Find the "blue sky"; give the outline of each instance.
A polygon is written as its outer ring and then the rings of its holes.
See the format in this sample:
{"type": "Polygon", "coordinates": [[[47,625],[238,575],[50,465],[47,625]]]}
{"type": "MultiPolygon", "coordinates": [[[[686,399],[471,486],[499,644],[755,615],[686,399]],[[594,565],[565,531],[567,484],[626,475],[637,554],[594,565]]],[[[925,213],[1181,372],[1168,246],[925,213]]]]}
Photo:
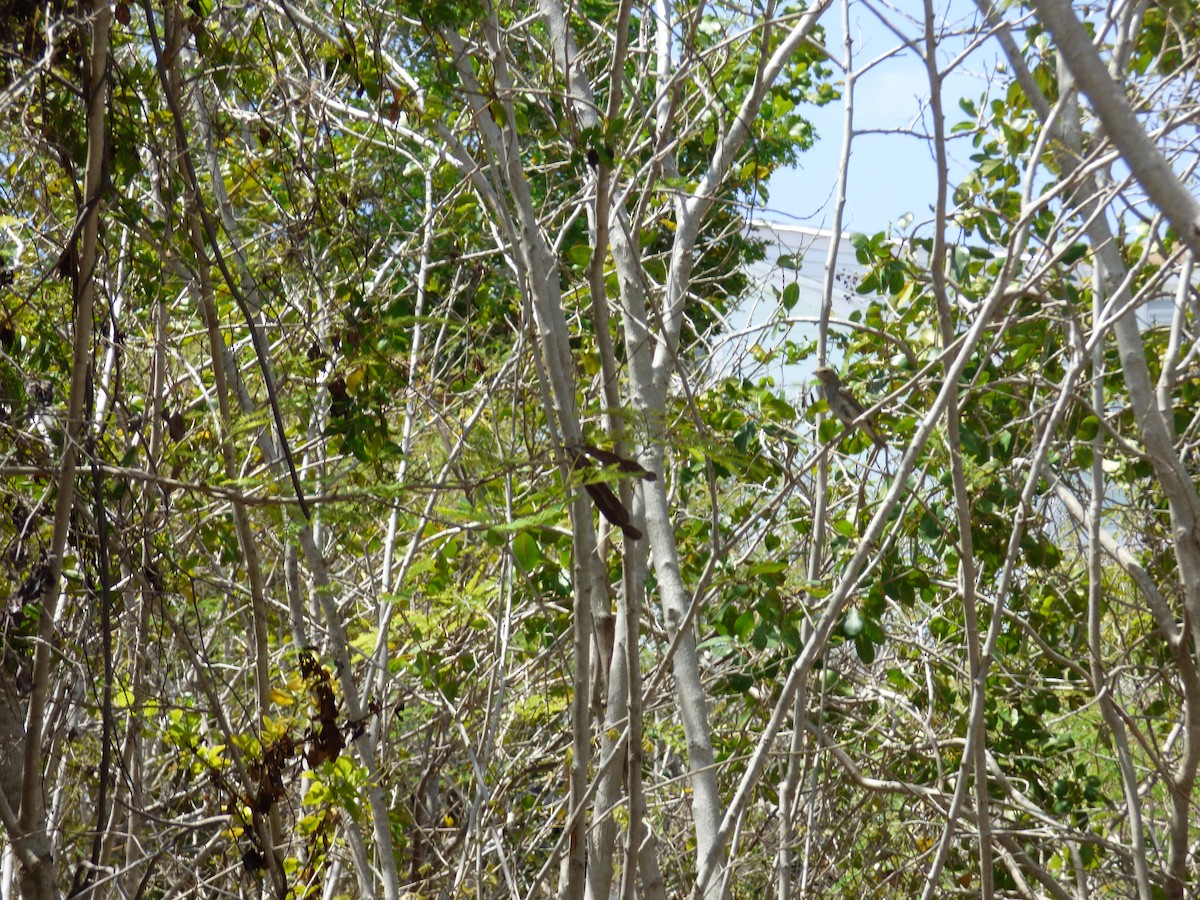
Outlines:
{"type": "MultiPolygon", "coordinates": [[[[882,230],[910,212],[918,223],[931,219],[936,187],[930,143],[912,134],[857,135],[853,143],[848,184],[844,230],[872,232],[882,230]]],[[[802,157],[799,168],[777,172],[771,181],[769,202],[762,218],[823,228],[831,223],[833,194],[842,142],[843,112],[841,101],[822,108],[810,108],[805,114],[818,130],[818,144],[802,157]]],[[[911,50],[901,50],[896,56],[876,66],[858,80],[855,97],[855,129],[911,129],[923,134],[930,130],[927,77],[923,61],[911,50]]],[[[977,100],[987,88],[986,74],[995,68],[998,48],[993,42],[975,51],[944,84],[944,112],[948,128],[965,117],[957,102],[963,95],[977,100]]],[[[900,45],[900,41],[862,2],[853,2],[850,13],[856,68],[900,45]]],[[[947,27],[961,29],[974,23],[978,14],[970,0],[935,0],[947,27]]],[[[842,56],[841,11],[837,5],[824,18],[828,45],[836,58],[842,56]]],[[[960,140],[951,144],[951,185],[966,174],[970,143],[960,140]]],[[[964,48],[961,40],[949,39],[939,46],[939,56],[944,65],[964,48]]],[[[902,22],[905,35],[920,37],[923,27],[919,21],[902,22]]],[[[902,12],[889,11],[891,21],[901,21],[902,12]]],[[[920,5],[907,3],[919,17],[920,5]]]]}
{"type": "MultiPolygon", "coordinates": [[[[786,336],[799,340],[815,337],[815,321],[819,314],[827,243],[807,229],[828,229],[832,223],[832,205],[842,144],[843,103],[836,103],[803,111],[818,131],[817,142],[795,169],[778,171],[771,180],[769,203],[755,217],[789,226],[771,237],[779,242],[779,252],[769,250],[765,262],[751,270],[760,290],[732,314],[726,341],[713,355],[714,366],[747,366],[759,374],[769,374],[796,396],[807,396],[815,357],[790,366],[777,359],[767,366],[753,366],[748,348],[757,343],[771,348],[786,336]],[[789,326],[783,331],[769,327],[776,309],[778,291],[789,281],[796,281],[802,289],[789,326]],[[783,272],[774,266],[780,251],[794,252],[796,246],[807,247],[801,272],[783,272]]],[[[901,50],[860,77],[855,92],[855,126],[858,131],[886,129],[893,133],[857,135],[853,141],[843,231],[874,233],[912,216],[912,225],[904,224],[903,232],[931,221],[936,194],[936,180],[930,142],[921,136],[931,132],[928,79],[922,59],[912,50],[901,50]]],[[[943,107],[947,132],[966,115],[958,105],[962,96],[977,101],[988,89],[987,75],[995,73],[1000,48],[993,42],[976,50],[943,84],[943,107]]],[[[850,13],[856,68],[885,55],[902,42],[871,13],[865,0],[853,0],[850,13]]],[[[949,30],[975,31],[977,12],[972,0],[933,0],[949,30]]],[[[971,139],[950,137],[950,181],[953,188],[970,169],[971,139]]],[[[827,45],[836,56],[843,53],[840,6],[826,15],[827,45]]],[[[952,37],[938,46],[939,58],[943,66],[962,52],[964,42],[952,37]]],[[[834,317],[844,317],[864,300],[852,295],[835,301],[834,317]]],[[[849,243],[840,246],[838,270],[858,271],[849,243]]],[[[924,33],[921,21],[903,21],[903,32],[916,39],[924,33]]],[[[888,13],[898,22],[908,7],[920,16],[921,5],[897,0],[902,10],[888,13]]]]}

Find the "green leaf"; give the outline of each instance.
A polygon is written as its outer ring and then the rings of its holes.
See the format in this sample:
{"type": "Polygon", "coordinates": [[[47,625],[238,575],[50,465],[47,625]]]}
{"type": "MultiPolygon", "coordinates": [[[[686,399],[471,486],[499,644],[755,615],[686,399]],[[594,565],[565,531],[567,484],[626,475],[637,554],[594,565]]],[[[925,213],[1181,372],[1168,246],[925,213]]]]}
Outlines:
{"type": "Polygon", "coordinates": [[[854,642],[856,652],[861,661],[866,665],[871,665],[874,661],[876,657],[876,645],[864,636],[860,635],[854,642]]]}
{"type": "Polygon", "coordinates": [[[1063,255],[1061,259],[1061,264],[1068,266],[1074,264],[1087,255],[1089,249],[1087,244],[1083,242],[1078,242],[1073,244],[1063,255]]]}
{"type": "Polygon", "coordinates": [[[786,312],[791,312],[799,298],[799,286],[797,282],[792,282],[785,286],[781,295],[781,305],[786,312]]]}
{"type": "Polygon", "coordinates": [[[916,689],[916,684],[900,669],[896,667],[892,667],[887,670],[886,675],[887,682],[893,687],[899,691],[908,692],[916,689]]]}
{"type": "Polygon", "coordinates": [[[544,558],[540,545],[536,539],[527,531],[522,531],[514,537],[512,546],[514,555],[519,565],[527,572],[532,571],[544,558]]]}
{"type": "Polygon", "coordinates": [[[591,247],[586,244],[575,244],[566,251],[566,257],[569,263],[574,267],[582,269],[590,265],[593,253],[591,247]]]}
{"type": "Polygon", "coordinates": [[[734,631],[738,638],[742,640],[746,640],[753,630],[756,622],[756,616],[752,610],[745,610],[737,618],[734,625],[734,631]]]}
{"type": "Polygon", "coordinates": [[[937,542],[946,535],[940,522],[932,515],[927,513],[922,516],[919,527],[920,535],[929,542],[937,542]]]}
{"type": "Polygon", "coordinates": [[[755,425],[751,422],[747,422],[734,434],[734,444],[738,451],[742,453],[746,453],[751,445],[757,431],[755,425]]]}
{"type": "Polygon", "coordinates": [[[555,508],[549,508],[540,512],[530,515],[517,518],[505,523],[498,523],[492,526],[488,530],[503,534],[507,533],[524,531],[558,521],[561,517],[561,511],[555,508]]]}

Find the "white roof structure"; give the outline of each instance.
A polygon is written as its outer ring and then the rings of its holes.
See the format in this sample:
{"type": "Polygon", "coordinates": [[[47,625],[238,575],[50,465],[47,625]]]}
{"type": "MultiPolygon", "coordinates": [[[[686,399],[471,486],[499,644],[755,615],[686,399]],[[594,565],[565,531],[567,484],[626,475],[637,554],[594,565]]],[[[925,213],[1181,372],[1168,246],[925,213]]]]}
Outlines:
{"type": "MultiPolygon", "coordinates": [[[[774,245],[768,249],[766,260],[751,267],[751,275],[767,292],[772,286],[781,290],[789,283],[796,282],[800,288],[800,299],[793,311],[794,315],[816,315],[819,311],[833,234],[829,231],[794,225],[756,221],[751,226],[756,236],[774,245]]],[[[857,305],[860,300],[855,293],[863,268],[856,260],[849,234],[842,234],[834,264],[834,306],[845,304],[857,305]]]]}
{"type": "MultiPolygon", "coordinates": [[[[764,261],[749,266],[751,285],[743,302],[728,315],[728,330],[713,351],[704,375],[711,377],[740,374],[758,379],[766,373],[790,393],[799,393],[811,383],[815,357],[790,366],[780,359],[764,365],[757,361],[763,354],[754,352],[755,347],[768,351],[789,339],[797,342],[815,340],[833,232],[802,226],[756,221],[750,224],[755,236],[769,242],[764,261]],[[798,299],[783,321],[781,317],[779,294],[793,282],[799,289],[798,299]]],[[[864,309],[869,299],[855,293],[864,268],[857,261],[848,233],[841,236],[833,266],[833,318],[846,318],[852,311],[864,309]]]]}
{"type": "MultiPolygon", "coordinates": [[[[708,360],[706,376],[738,374],[756,378],[768,374],[790,393],[802,391],[811,384],[815,357],[790,365],[777,358],[764,365],[756,361],[764,354],[751,352],[757,346],[766,352],[778,347],[785,339],[800,342],[816,338],[833,234],[830,230],[756,220],[750,226],[755,235],[769,242],[764,261],[750,266],[751,287],[742,303],[728,315],[728,329],[708,360]],[[798,300],[783,319],[779,300],[781,292],[793,282],[799,287],[798,300]]],[[[854,310],[863,310],[875,298],[858,294],[856,289],[866,269],[858,263],[849,234],[842,234],[833,261],[833,319],[846,319],[854,310]]],[[[1168,326],[1175,311],[1177,279],[1166,282],[1159,294],[1143,302],[1137,313],[1142,329],[1168,326]]],[[[1200,284],[1200,266],[1192,276],[1193,284],[1200,284]]]]}

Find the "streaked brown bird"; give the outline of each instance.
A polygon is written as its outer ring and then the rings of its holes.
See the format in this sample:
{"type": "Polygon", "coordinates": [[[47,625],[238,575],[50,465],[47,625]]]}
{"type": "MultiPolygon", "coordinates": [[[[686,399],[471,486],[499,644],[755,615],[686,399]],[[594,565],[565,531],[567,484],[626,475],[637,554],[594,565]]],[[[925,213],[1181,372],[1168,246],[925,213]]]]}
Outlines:
{"type": "Polygon", "coordinates": [[[828,367],[822,366],[816,369],[815,374],[822,386],[822,392],[833,415],[849,428],[858,428],[880,448],[887,447],[886,441],[882,438],[872,417],[862,418],[866,409],[842,383],[836,371],[828,367]]]}

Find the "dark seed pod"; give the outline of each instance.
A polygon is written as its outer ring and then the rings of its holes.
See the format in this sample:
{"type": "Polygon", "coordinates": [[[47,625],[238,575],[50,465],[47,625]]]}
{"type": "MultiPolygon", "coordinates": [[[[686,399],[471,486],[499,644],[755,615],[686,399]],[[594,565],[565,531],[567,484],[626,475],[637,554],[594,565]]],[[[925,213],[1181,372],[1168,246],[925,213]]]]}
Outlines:
{"type": "Polygon", "coordinates": [[[254,875],[262,871],[266,868],[266,861],[264,856],[258,848],[252,846],[245,851],[242,856],[242,861],[247,873],[254,875]]]}
{"type": "Polygon", "coordinates": [[[173,441],[179,442],[183,440],[187,431],[187,426],[183,414],[177,410],[168,415],[164,414],[167,423],[169,435],[173,441]]]}

